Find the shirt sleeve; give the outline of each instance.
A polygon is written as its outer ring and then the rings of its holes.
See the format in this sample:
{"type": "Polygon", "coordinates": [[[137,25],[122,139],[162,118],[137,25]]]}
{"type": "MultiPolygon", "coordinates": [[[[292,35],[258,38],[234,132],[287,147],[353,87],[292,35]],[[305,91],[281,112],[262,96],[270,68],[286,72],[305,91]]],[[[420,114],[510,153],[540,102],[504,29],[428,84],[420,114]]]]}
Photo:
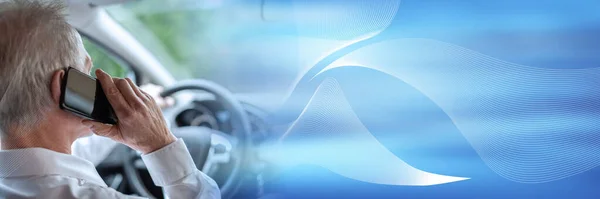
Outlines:
{"type": "Polygon", "coordinates": [[[163,187],[166,198],[188,199],[203,198],[215,198],[220,199],[220,191],[216,183],[209,177],[197,169],[189,152],[185,144],[182,139],[178,140],[154,152],[141,156],[146,165],[155,185],[163,187]]]}

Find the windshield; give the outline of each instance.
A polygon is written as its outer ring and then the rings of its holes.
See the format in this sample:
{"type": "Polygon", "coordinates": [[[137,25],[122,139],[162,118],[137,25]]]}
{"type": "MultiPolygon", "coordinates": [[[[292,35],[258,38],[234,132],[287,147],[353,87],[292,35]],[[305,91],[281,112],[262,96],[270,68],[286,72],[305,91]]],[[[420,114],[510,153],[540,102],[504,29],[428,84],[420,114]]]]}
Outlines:
{"type": "Polygon", "coordinates": [[[144,0],[106,7],[107,12],[155,55],[177,80],[199,78],[212,80],[237,93],[267,92],[272,93],[284,93],[294,87],[307,70],[337,50],[375,34],[377,38],[426,38],[452,43],[508,61],[538,67],[555,68],[576,67],[580,68],[593,67],[600,61],[592,44],[587,41],[596,36],[588,30],[595,30],[597,14],[591,8],[575,12],[561,9],[561,5],[545,5],[541,7],[534,1],[523,5],[523,11],[513,11],[511,7],[521,1],[489,4],[467,3],[452,5],[427,1],[415,1],[402,6],[387,4],[371,4],[367,1],[355,1],[351,4],[340,2],[334,10],[327,10],[328,5],[314,1],[272,0],[268,1],[218,0],[203,1],[191,0],[144,0]],[[367,12],[361,12],[366,8],[378,11],[379,15],[371,15],[367,12]]]}
{"type": "Polygon", "coordinates": [[[225,4],[219,1],[174,1],[148,0],[138,1],[106,7],[108,13],[155,55],[177,80],[200,78],[208,79],[218,83],[237,93],[246,92],[279,92],[288,88],[296,78],[298,67],[294,66],[296,53],[283,53],[286,49],[295,50],[294,41],[284,34],[277,37],[272,36],[266,37],[263,33],[255,34],[249,31],[259,30],[262,20],[258,12],[259,8],[225,4]]]}

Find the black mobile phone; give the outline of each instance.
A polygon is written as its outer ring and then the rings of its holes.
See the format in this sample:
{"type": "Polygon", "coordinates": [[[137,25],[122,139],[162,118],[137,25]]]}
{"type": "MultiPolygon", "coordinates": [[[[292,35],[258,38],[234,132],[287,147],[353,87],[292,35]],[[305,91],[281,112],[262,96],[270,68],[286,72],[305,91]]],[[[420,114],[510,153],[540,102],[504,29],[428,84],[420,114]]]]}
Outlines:
{"type": "Polygon", "coordinates": [[[62,80],[60,102],[60,108],[84,118],[103,123],[112,124],[116,124],[118,120],[111,105],[108,101],[99,81],[89,75],[85,74],[74,68],[70,67],[66,70],[65,76],[62,80]]]}

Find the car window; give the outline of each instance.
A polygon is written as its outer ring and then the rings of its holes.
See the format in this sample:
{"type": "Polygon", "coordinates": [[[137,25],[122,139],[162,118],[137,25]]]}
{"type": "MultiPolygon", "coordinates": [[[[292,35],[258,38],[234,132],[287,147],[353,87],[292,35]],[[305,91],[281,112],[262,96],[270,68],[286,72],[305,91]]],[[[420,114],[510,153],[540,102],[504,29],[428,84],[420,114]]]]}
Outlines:
{"type": "MultiPolygon", "coordinates": [[[[130,67],[126,63],[115,56],[111,55],[108,51],[97,44],[92,40],[85,37],[82,37],[85,49],[86,49],[93,61],[93,66],[92,70],[93,72],[96,69],[101,69],[108,73],[114,77],[126,77],[128,71],[130,67]]],[[[95,74],[92,72],[91,75],[95,78],[95,74]]]]}
{"type": "Polygon", "coordinates": [[[284,29],[289,33],[280,34],[274,30],[279,30],[279,25],[261,20],[259,14],[253,15],[249,13],[247,9],[232,4],[222,3],[222,6],[212,6],[204,5],[211,2],[218,4],[222,1],[202,1],[176,0],[170,1],[156,0],[132,1],[121,4],[116,4],[106,7],[107,13],[154,55],[169,72],[174,77],[179,80],[200,78],[215,82],[225,87],[235,93],[272,94],[283,96],[293,84],[301,69],[298,63],[298,41],[295,37],[295,25],[285,25],[284,29]],[[268,31],[276,34],[262,35],[268,31]]]}

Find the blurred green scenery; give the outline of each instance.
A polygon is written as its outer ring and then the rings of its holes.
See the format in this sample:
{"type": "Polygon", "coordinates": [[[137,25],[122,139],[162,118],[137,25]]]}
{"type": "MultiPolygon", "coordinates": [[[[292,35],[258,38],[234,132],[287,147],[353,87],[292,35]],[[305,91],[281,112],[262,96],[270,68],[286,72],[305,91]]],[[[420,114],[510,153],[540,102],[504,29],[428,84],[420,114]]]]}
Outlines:
{"type": "Polygon", "coordinates": [[[83,36],[83,42],[85,47],[93,61],[93,66],[91,75],[95,77],[95,73],[93,71],[96,69],[101,69],[113,76],[120,77],[125,77],[128,69],[126,65],[118,60],[116,57],[112,56],[104,49],[100,47],[88,39],[83,36]]]}
{"type": "MultiPolygon", "coordinates": [[[[110,16],[114,18],[120,25],[128,31],[162,63],[172,74],[176,79],[185,79],[196,78],[207,75],[211,59],[202,53],[205,34],[206,27],[210,22],[212,12],[209,10],[189,8],[185,6],[188,1],[167,1],[147,0],[145,1],[136,1],[107,7],[106,10],[110,16]]],[[[100,68],[106,71],[112,75],[122,77],[126,75],[128,67],[99,46],[89,40],[84,38],[84,44],[93,60],[94,68],[100,68]]]]}

